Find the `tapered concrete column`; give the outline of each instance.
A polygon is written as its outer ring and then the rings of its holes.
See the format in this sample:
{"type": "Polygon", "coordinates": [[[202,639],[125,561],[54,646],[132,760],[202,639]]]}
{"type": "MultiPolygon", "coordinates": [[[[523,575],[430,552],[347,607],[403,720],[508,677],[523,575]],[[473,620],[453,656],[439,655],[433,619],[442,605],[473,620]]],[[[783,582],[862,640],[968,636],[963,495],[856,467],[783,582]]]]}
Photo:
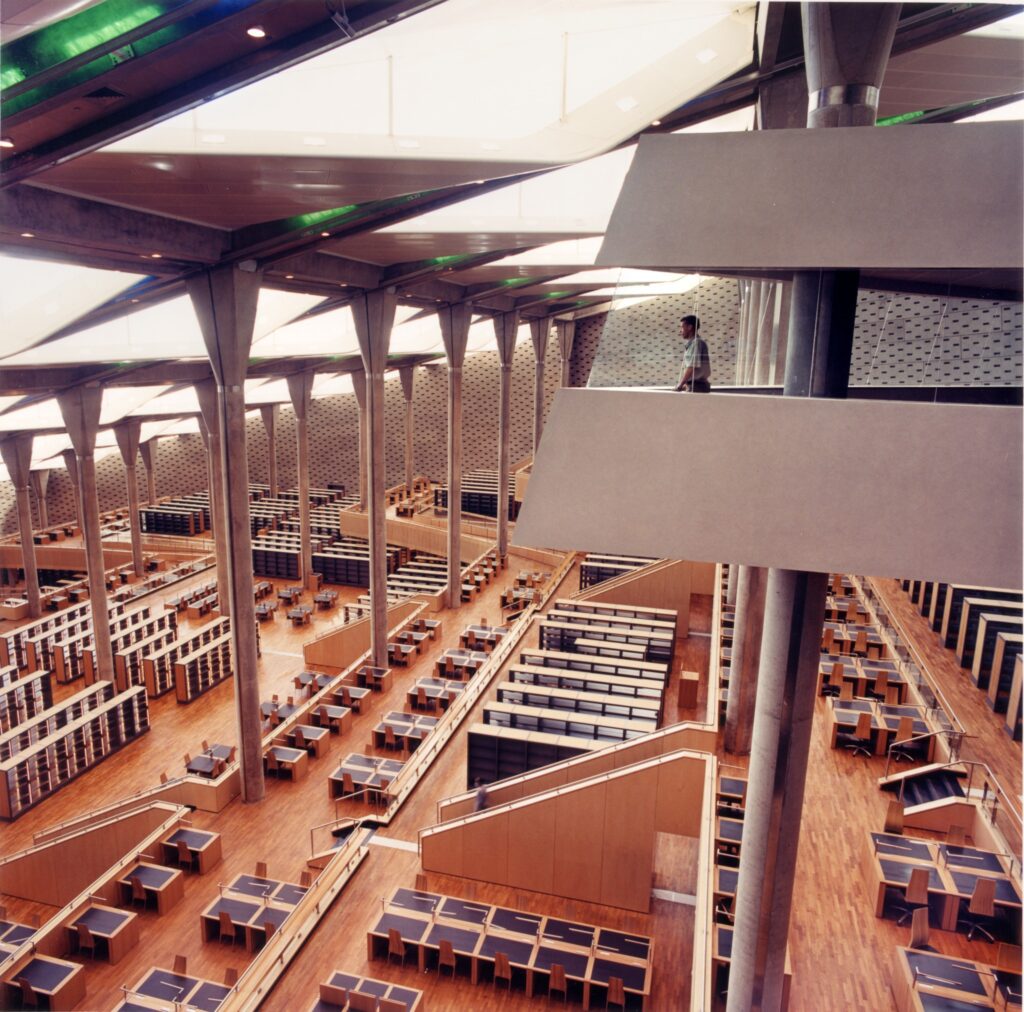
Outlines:
{"type": "Polygon", "coordinates": [[[743,755],[750,751],[764,615],[767,570],[761,567],[735,566],[738,571],[735,614],[724,742],[725,751],[743,755]]]}
{"type": "Polygon", "coordinates": [[[413,402],[415,371],[415,367],[405,367],[400,369],[399,373],[405,406],[404,437],[405,435],[404,466],[405,483],[407,494],[412,495],[415,474],[414,467],[414,406],[413,402]]]}
{"type": "Polygon", "coordinates": [[[155,471],[156,436],[145,442],[140,443],[139,452],[142,458],[146,475],[147,487],[147,500],[150,505],[157,503],[155,471]]]}
{"type": "Polygon", "coordinates": [[[726,603],[728,606],[735,607],[739,565],[733,562],[729,567],[726,580],[726,603]]]}
{"type": "Polygon", "coordinates": [[[30,471],[30,481],[36,500],[39,529],[44,529],[49,526],[46,496],[50,472],[47,468],[30,471]]]}
{"type": "Polygon", "coordinates": [[[737,331],[734,381],[735,385],[744,385],[744,368],[746,357],[746,339],[750,306],[750,299],[749,294],[751,282],[745,279],[738,279],[739,318],[737,331]]]}
{"type": "Polygon", "coordinates": [[[359,509],[367,510],[368,499],[367,442],[368,425],[366,395],[366,378],[365,371],[361,368],[353,371],[352,376],[353,390],[357,401],[358,411],[358,475],[359,509]]]}
{"type": "Polygon", "coordinates": [[[311,403],[311,393],[314,380],[314,373],[287,376],[288,389],[296,419],[300,538],[300,554],[299,579],[307,589],[312,586],[312,549],[310,519],[310,496],[308,415],[311,403]]]}
{"type": "Polygon", "coordinates": [[[566,321],[558,321],[556,325],[558,337],[560,370],[560,387],[570,387],[570,372],[572,351],[574,342],[576,323],[573,319],[566,321]]]}
{"type": "Polygon", "coordinates": [[[497,525],[497,545],[499,557],[503,559],[507,556],[508,544],[508,490],[510,466],[511,398],[512,367],[519,322],[519,311],[512,311],[495,316],[493,320],[496,334],[500,369],[499,380],[498,470],[497,525]]]}
{"type": "MultiPolygon", "coordinates": [[[[774,1010],[781,1008],[784,967],[824,614],[827,574],[771,569],[769,573],[741,852],[727,1011],[774,1010]]],[[[899,15],[899,4],[801,4],[809,94],[807,126],[874,126],[878,93],[899,15]]],[[[856,271],[797,272],[793,282],[784,395],[845,398],[848,385],[858,277],[856,271]]]]}
{"type": "Polygon", "coordinates": [[[78,478],[80,519],[85,550],[94,646],[96,653],[98,679],[114,682],[115,678],[99,514],[94,451],[102,406],[102,388],[98,386],[74,387],[56,396],[74,452],[78,478]]]}
{"type": "Polygon", "coordinates": [[[268,478],[268,484],[270,488],[270,496],[276,499],[279,491],[277,461],[276,438],[277,423],[279,414],[279,405],[275,404],[261,406],[260,410],[263,423],[267,436],[268,478]]]}
{"type": "Polygon", "coordinates": [[[84,531],[84,524],[77,459],[74,449],[62,450],[62,456],[72,487],[73,499],[76,513],[75,520],[80,531],[84,531]]]}
{"type": "Polygon", "coordinates": [[[0,439],[0,454],[7,469],[16,494],[19,534],[26,587],[26,595],[30,617],[38,617],[41,612],[40,586],[35,558],[31,504],[31,483],[30,474],[32,455],[33,436],[29,433],[19,433],[0,439]]]}
{"type": "Polygon", "coordinates": [[[230,584],[231,560],[229,541],[225,536],[228,526],[226,506],[225,477],[221,462],[223,456],[221,430],[222,421],[218,403],[218,392],[216,382],[211,378],[194,384],[201,411],[200,430],[207,453],[211,532],[214,547],[218,586],[218,607],[222,615],[231,616],[231,599],[224,589],[230,584]]]}
{"type": "Polygon", "coordinates": [[[113,427],[115,435],[125,468],[133,564],[134,574],[138,577],[144,576],[144,568],[139,511],[139,501],[137,485],[136,459],[138,455],[141,419],[124,419],[113,427]]]}
{"type": "Polygon", "coordinates": [[[367,427],[365,454],[367,465],[368,523],[370,550],[371,648],[372,664],[381,667],[387,667],[387,612],[386,469],[384,373],[387,365],[388,349],[397,301],[396,289],[392,287],[368,291],[351,305],[365,376],[365,392],[367,427]]]}
{"type": "Polygon", "coordinates": [[[447,541],[448,563],[448,607],[455,608],[460,606],[462,581],[461,572],[462,426],[462,371],[471,317],[471,307],[469,303],[450,304],[438,312],[448,364],[448,536],[447,541]]]}
{"type": "Polygon", "coordinates": [[[548,318],[530,320],[531,338],[535,359],[533,450],[535,456],[542,436],[544,415],[544,367],[550,326],[548,318]]]}
{"type": "Polygon", "coordinates": [[[186,284],[201,328],[217,386],[218,431],[221,435],[220,470],[223,476],[226,523],[221,535],[227,544],[230,564],[228,584],[219,588],[219,599],[230,603],[236,709],[238,728],[242,798],[249,804],[264,798],[262,758],[260,699],[248,487],[244,385],[259,292],[260,274],[228,265],[188,277],[186,284]]]}

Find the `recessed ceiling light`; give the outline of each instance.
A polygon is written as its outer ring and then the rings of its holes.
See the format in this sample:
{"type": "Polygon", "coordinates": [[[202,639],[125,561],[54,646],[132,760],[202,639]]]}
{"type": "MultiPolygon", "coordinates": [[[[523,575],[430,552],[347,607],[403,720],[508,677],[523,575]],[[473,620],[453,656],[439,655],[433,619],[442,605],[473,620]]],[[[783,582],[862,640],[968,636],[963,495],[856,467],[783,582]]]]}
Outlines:
{"type": "Polygon", "coordinates": [[[14,144],[13,140],[9,137],[0,137],[0,147],[7,148],[13,148],[14,144]]]}
{"type": "Polygon", "coordinates": [[[162,258],[162,254],[158,253],[154,253],[150,254],[151,258],[156,259],[158,259],[162,258]]]}
{"type": "Polygon", "coordinates": [[[616,100],[615,104],[618,109],[623,112],[628,112],[635,108],[638,104],[638,102],[633,96],[624,96],[616,100]]]}
{"type": "Polygon", "coordinates": [[[330,236],[330,232],[328,231],[323,231],[320,233],[321,237],[328,237],[330,236]]]}
{"type": "Polygon", "coordinates": [[[651,125],[654,126],[660,126],[662,122],[660,119],[656,119],[652,121],[651,125]]]}
{"type": "Polygon", "coordinates": [[[20,232],[21,237],[28,238],[34,238],[35,234],[31,232],[20,232]]]}
{"type": "Polygon", "coordinates": [[[263,27],[258,25],[250,26],[246,31],[246,34],[250,37],[256,39],[261,39],[265,38],[267,33],[263,27]]]}
{"type": "Polygon", "coordinates": [[[136,298],[132,298],[131,301],[133,303],[138,303],[140,299],[136,298]]]}
{"type": "Polygon", "coordinates": [[[284,279],[294,279],[294,275],[292,274],[286,274],[284,279]]]}
{"type": "Polygon", "coordinates": [[[709,63],[717,58],[718,54],[716,51],[710,48],[706,48],[696,53],[696,59],[702,63],[709,63]]]}

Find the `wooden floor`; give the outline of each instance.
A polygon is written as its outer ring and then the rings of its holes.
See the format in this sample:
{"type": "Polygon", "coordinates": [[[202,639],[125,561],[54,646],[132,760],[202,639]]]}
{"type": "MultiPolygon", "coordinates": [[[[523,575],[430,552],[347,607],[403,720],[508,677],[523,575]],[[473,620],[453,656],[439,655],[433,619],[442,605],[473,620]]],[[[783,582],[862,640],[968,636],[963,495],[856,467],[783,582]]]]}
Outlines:
{"type": "MultiPolygon", "coordinates": [[[[873,917],[871,894],[859,871],[868,831],[882,827],[886,798],[875,785],[882,760],[862,760],[828,747],[823,703],[818,702],[802,829],[791,938],[793,1010],[892,1009],[889,980],[895,947],[906,942],[908,931],[873,917]]],[[[311,762],[309,776],[298,784],[268,780],[266,801],[256,806],[234,802],[216,816],[196,812],[195,825],[222,833],[225,859],[210,875],[187,877],[184,900],[164,918],[144,914],[141,944],[118,966],[88,963],[86,1008],[105,1009],[118,1004],[121,986],[133,984],[151,965],[169,965],[177,952],[188,956],[190,973],[219,980],[228,966],[245,967],[244,950],[200,941],[198,913],[217,897],[217,886],[267,859],[271,877],[296,881],[311,852],[310,829],[346,811],[365,815],[361,802],[331,803],[325,782],[339,759],[350,751],[363,752],[380,710],[404,708],[406,686],[431,668],[435,655],[456,642],[460,629],[484,616],[494,621],[500,616],[498,597],[518,569],[536,567],[513,556],[508,570],[473,603],[443,615],[443,634],[407,672],[397,669],[395,687],[356,719],[352,733],[334,741],[328,756],[311,762]]],[[[365,939],[385,897],[398,885],[411,885],[420,867],[414,848],[419,828],[436,823],[436,801],[465,789],[465,735],[459,735],[449,744],[390,825],[376,834],[365,862],[263,1004],[263,1009],[289,1011],[312,1006],[319,983],[338,968],[399,981],[426,990],[428,1009],[536,1008],[544,1002],[405,969],[367,961],[365,939]]],[[[196,751],[201,740],[236,742],[232,687],[228,682],[186,707],[167,697],[153,702],[153,731],[15,822],[0,828],[0,853],[10,854],[30,845],[38,830],[153,785],[162,771],[178,775],[185,750],[196,751]]],[[[694,907],[656,899],[648,916],[442,876],[429,876],[431,889],[649,934],[656,938],[651,1010],[679,1010],[688,1007],[694,907]]],[[[301,646],[311,629],[294,629],[280,618],[261,627],[263,651],[259,675],[264,697],[290,694],[292,676],[302,668],[301,646]]],[[[698,714],[674,709],[678,668],[708,672],[710,598],[694,598],[690,637],[678,643],[666,719],[694,719],[698,714]]],[[[694,892],[695,844],[661,837],[654,887],[686,895],[694,892]]],[[[940,952],[967,955],[962,937],[934,931],[933,943],[940,952]]],[[[1,897],[15,918],[53,912],[39,905],[1,897]]],[[[972,958],[994,957],[994,947],[971,945],[972,958]]],[[[311,632],[318,633],[333,619],[317,612],[311,632]]],[[[559,595],[567,596],[579,588],[574,570],[559,595]]],[[[702,681],[697,710],[707,706],[707,685],[702,681]]],[[[745,761],[719,755],[724,762],[742,766],[745,761]]]]}

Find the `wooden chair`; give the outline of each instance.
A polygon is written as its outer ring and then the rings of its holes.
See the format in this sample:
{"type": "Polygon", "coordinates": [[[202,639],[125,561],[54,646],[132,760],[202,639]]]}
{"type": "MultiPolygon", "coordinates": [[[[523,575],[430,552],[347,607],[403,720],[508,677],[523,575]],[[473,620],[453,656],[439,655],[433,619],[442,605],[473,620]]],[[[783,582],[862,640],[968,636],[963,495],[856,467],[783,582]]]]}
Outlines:
{"type": "Polygon", "coordinates": [[[552,963],[550,967],[549,974],[548,995],[549,999],[556,993],[561,994],[563,1003],[567,1002],[567,986],[565,970],[563,964],[552,963]]]}
{"type": "Polygon", "coordinates": [[[268,775],[279,776],[282,768],[272,747],[265,755],[266,767],[266,771],[268,775]]]}
{"type": "Polygon", "coordinates": [[[927,906],[922,906],[913,911],[911,923],[911,933],[909,943],[909,948],[927,951],[936,951],[929,944],[930,935],[929,914],[927,906]]]}
{"type": "Polygon", "coordinates": [[[829,676],[828,682],[823,684],[821,694],[823,696],[839,697],[844,681],[843,677],[844,665],[839,660],[833,663],[829,676]]]}
{"type": "Polygon", "coordinates": [[[850,681],[842,680],[840,684],[838,698],[840,702],[849,702],[854,700],[854,684],[850,681]]]}
{"type": "Polygon", "coordinates": [[[39,996],[37,995],[28,979],[24,977],[18,977],[15,982],[20,986],[21,992],[21,1003],[24,1008],[40,1008],[40,1003],[39,996]]]}
{"type": "Polygon", "coordinates": [[[201,742],[202,752],[206,753],[210,751],[210,747],[208,742],[205,738],[201,742]]]}
{"type": "Polygon", "coordinates": [[[302,729],[297,727],[294,732],[295,749],[306,749],[307,745],[305,737],[302,729]]]}
{"type": "Polygon", "coordinates": [[[385,724],[384,731],[384,748],[391,750],[397,750],[399,747],[395,734],[394,727],[389,724],[385,724]]]}
{"type": "Polygon", "coordinates": [[[445,657],[444,673],[446,678],[454,678],[456,673],[453,659],[450,655],[445,657]]]}
{"type": "Polygon", "coordinates": [[[230,764],[234,762],[236,757],[237,750],[237,746],[232,745],[230,749],[229,755],[227,759],[227,763],[230,764]]]}
{"type": "Polygon", "coordinates": [[[322,1004],[330,1005],[339,1009],[345,1009],[348,1003],[349,991],[345,988],[327,983],[322,983],[319,985],[320,999],[322,1004]]]}
{"type": "Polygon", "coordinates": [[[617,1006],[625,1010],[625,1001],[624,984],[622,978],[614,976],[610,976],[608,980],[607,996],[606,1001],[606,1008],[617,1006]]]}
{"type": "Polygon", "coordinates": [[[80,953],[87,952],[90,956],[95,957],[97,946],[97,940],[85,922],[80,922],[76,925],[78,949],[80,953]]]}
{"type": "Polygon", "coordinates": [[[888,672],[884,670],[878,672],[875,678],[874,688],[867,691],[868,696],[882,702],[886,701],[888,690],[888,672]]]}
{"type": "Polygon", "coordinates": [[[923,761],[927,755],[927,741],[910,742],[914,735],[914,721],[912,716],[905,716],[900,718],[895,736],[893,740],[895,747],[892,748],[892,757],[899,760],[912,761],[923,761]],[[904,742],[900,745],[895,745],[896,742],[904,742]]]}
{"type": "Polygon", "coordinates": [[[177,854],[177,860],[179,867],[192,871],[198,869],[198,857],[190,849],[185,840],[178,840],[176,844],[177,854]]]}
{"type": "Polygon", "coordinates": [[[439,939],[439,946],[438,970],[439,974],[446,968],[450,968],[453,979],[456,974],[456,959],[452,943],[446,939],[439,939]]]}
{"type": "Polygon", "coordinates": [[[946,843],[950,846],[964,846],[966,839],[966,827],[961,824],[954,824],[949,827],[946,836],[946,843]]]}
{"type": "Polygon", "coordinates": [[[219,940],[223,943],[226,939],[229,943],[234,944],[236,933],[235,926],[228,912],[223,910],[219,913],[219,940]]]}
{"type": "Polygon", "coordinates": [[[504,981],[511,992],[512,984],[512,974],[508,954],[499,951],[495,953],[494,972],[494,987],[498,986],[499,981],[504,981]]]}
{"type": "Polygon", "coordinates": [[[161,771],[159,778],[160,784],[168,784],[169,780],[168,774],[164,771],[161,771]]]}
{"type": "Polygon", "coordinates": [[[269,942],[277,929],[276,923],[272,921],[266,921],[263,925],[265,943],[269,942]]]}
{"type": "Polygon", "coordinates": [[[1020,974],[1022,965],[1022,946],[1001,942],[998,945],[997,953],[994,964],[996,968],[1020,974]]]}
{"type": "Polygon", "coordinates": [[[300,874],[299,883],[298,883],[301,888],[308,889],[312,886],[313,878],[311,871],[307,870],[303,870],[300,874]]]}
{"type": "Polygon", "coordinates": [[[391,928],[388,932],[388,956],[389,962],[393,957],[397,957],[403,966],[406,958],[406,947],[399,930],[395,928],[391,928]]]}
{"type": "Polygon", "coordinates": [[[842,748],[852,750],[855,755],[871,756],[873,751],[873,745],[871,737],[872,723],[872,715],[868,712],[861,712],[858,717],[857,723],[853,732],[840,732],[837,736],[837,745],[842,748]]]}
{"type": "Polygon", "coordinates": [[[378,1000],[375,996],[355,990],[348,991],[348,1004],[347,1008],[353,1012],[377,1012],[378,1000]]]}
{"type": "Polygon", "coordinates": [[[427,696],[425,687],[419,685],[416,690],[416,697],[414,705],[415,708],[424,710],[433,709],[430,701],[427,696]]]}
{"type": "Polygon", "coordinates": [[[904,807],[902,801],[898,798],[891,798],[888,803],[883,832],[898,835],[902,835],[904,826],[903,809],[904,807]]]}
{"type": "Polygon", "coordinates": [[[995,921],[995,892],[996,880],[992,878],[978,877],[965,916],[958,917],[957,926],[965,925],[967,940],[971,942],[976,934],[981,934],[990,942],[996,941],[993,932],[995,921]]]}
{"type": "Polygon", "coordinates": [[[408,1006],[405,1002],[397,999],[392,999],[381,997],[377,1003],[377,1012],[407,1012],[408,1006]]]}
{"type": "Polygon", "coordinates": [[[924,867],[914,867],[911,872],[907,887],[904,894],[904,904],[897,907],[898,916],[897,923],[901,925],[912,917],[916,909],[923,907],[927,909],[928,897],[929,869],[924,867]]]}
{"type": "Polygon", "coordinates": [[[256,878],[264,879],[268,879],[268,869],[267,862],[263,861],[258,861],[255,866],[255,870],[254,874],[256,878]]]}
{"type": "Polygon", "coordinates": [[[229,967],[225,969],[224,978],[224,982],[225,986],[232,988],[236,985],[239,977],[239,972],[237,968],[233,967],[229,967]]]}
{"type": "Polygon", "coordinates": [[[192,758],[189,752],[185,752],[183,758],[184,764],[186,768],[191,764],[192,758]]]}
{"type": "Polygon", "coordinates": [[[862,629],[857,632],[851,653],[860,656],[866,656],[868,651],[867,634],[866,630],[862,629]]]}
{"type": "Polygon", "coordinates": [[[342,794],[346,797],[354,797],[358,793],[352,777],[350,773],[342,771],[342,794]]]}
{"type": "Polygon", "coordinates": [[[414,888],[416,892],[428,892],[428,879],[426,873],[416,873],[414,888]]]}
{"type": "Polygon", "coordinates": [[[141,880],[137,875],[130,878],[131,894],[131,903],[133,907],[137,902],[145,909],[148,904],[148,898],[141,880]]]}
{"type": "Polygon", "coordinates": [[[182,976],[187,975],[187,958],[185,955],[179,954],[174,957],[173,966],[173,974],[182,976]]]}
{"type": "Polygon", "coordinates": [[[833,649],[835,632],[831,627],[824,629],[821,644],[821,651],[824,653],[831,653],[833,649]]]}

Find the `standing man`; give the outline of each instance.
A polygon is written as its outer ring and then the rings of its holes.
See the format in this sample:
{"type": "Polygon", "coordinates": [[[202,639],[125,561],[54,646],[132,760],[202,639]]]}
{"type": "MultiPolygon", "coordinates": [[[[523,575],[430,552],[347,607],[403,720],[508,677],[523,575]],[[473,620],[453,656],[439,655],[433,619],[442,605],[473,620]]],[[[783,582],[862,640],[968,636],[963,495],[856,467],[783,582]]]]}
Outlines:
{"type": "Polygon", "coordinates": [[[700,322],[697,316],[691,314],[681,318],[681,334],[684,340],[684,349],[682,361],[682,370],[675,391],[707,392],[711,390],[710,380],[711,368],[708,344],[698,336],[700,322]]]}

